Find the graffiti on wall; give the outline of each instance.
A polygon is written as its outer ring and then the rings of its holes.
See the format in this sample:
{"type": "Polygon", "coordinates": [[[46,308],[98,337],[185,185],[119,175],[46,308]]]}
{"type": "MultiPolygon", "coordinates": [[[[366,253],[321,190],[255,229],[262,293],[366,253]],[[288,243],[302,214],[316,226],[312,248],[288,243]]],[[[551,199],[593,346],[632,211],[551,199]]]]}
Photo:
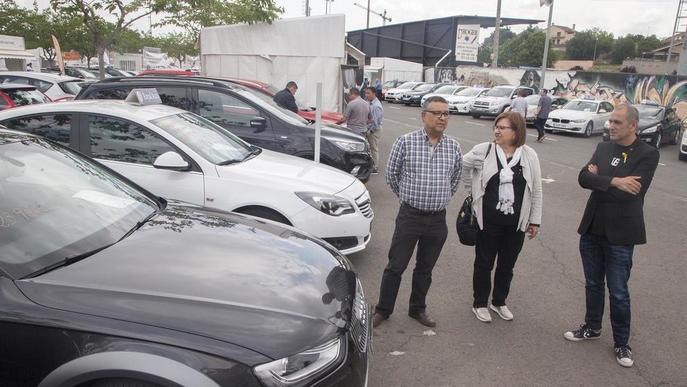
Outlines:
{"type": "Polygon", "coordinates": [[[575,98],[583,98],[608,101],[615,105],[622,103],[628,103],[637,104],[647,101],[675,109],[681,119],[687,118],[687,78],[674,76],[618,73],[577,72],[568,74],[567,81],[556,80],[556,85],[553,89],[554,94],[570,99],[575,98]]]}

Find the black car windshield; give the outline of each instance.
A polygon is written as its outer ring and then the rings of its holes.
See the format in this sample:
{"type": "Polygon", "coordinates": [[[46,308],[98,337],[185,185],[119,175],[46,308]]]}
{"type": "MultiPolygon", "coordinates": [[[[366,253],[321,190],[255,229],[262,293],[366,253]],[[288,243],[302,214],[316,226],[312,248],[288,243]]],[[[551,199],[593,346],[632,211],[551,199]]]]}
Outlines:
{"type": "Polygon", "coordinates": [[[253,101],[263,108],[278,116],[281,119],[287,122],[298,125],[308,125],[309,121],[300,116],[296,113],[290,110],[281,107],[275,102],[274,102],[272,97],[263,93],[257,92],[242,91],[241,94],[253,101]]]}
{"type": "Polygon", "coordinates": [[[399,89],[411,89],[415,87],[420,83],[417,82],[406,82],[397,87],[399,89]]]}
{"type": "Polygon", "coordinates": [[[639,105],[635,105],[638,111],[639,115],[641,119],[659,119],[663,109],[662,107],[654,106],[639,105]]]}
{"type": "Polygon", "coordinates": [[[477,96],[481,91],[480,89],[476,88],[468,87],[456,93],[456,96],[465,96],[470,97],[477,96]]]}
{"type": "Polygon", "coordinates": [[[156,119],[151,122],[176,138],[201,156],[213,164],[228,164],[242,161],[253,154],[251,146],[228,131],[204,118],[192,113],[181,113],[156,119]]]}
{"type": "Polygon", "coordinates": [[[508,87],[495,87],[490,90],[485,94],[486,96],[497,97],[509,97],[512,92],[513,92],[514,88],[508,87]]]}
{"type": "Polygon", "coordinates": [[[158,204],[94,162],[61,147],[36,138],[0,133],[0,228],[0,267],[14,278],[21,278],[68,259],[107,247],[121,239],[140,222],[158,210],[158,204]]]}
{"type": "Polygon", "coordinates": [[[15,89],[13,90],[7,90],[6,93],[16,106],[22,106],[34,104],[38,104],[51,102],[47,97],[38,90],[15,89]]]}
{"type": "Polygon", "coordinates": [[[575,101],[571,101],[564,105],[562,109],[567,110],[572,110],[590,112],[596,112],[598,103],[591,101],[585,101],[577,100],[575,101]]]}
{"type": "Polygon", "coordinates": [[[422,92],[426,91],[430,91],[434,86],[435,88],[435,84],[422,84],[417,86],[412,90],[422,92]]]}

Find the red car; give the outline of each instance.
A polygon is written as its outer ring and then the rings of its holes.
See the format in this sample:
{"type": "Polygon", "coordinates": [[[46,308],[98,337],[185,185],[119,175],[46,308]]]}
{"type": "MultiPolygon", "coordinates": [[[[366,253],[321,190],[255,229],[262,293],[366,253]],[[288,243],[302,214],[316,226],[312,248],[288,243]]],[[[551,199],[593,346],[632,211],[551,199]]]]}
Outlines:
{"type": "Polygon", "coordinates": [[[36,86],[23,84],[15,84],[7,83],[5,84],[0,84],[0,110],[3,110],[20,106],[53,102],[44,94],[38,90],[36,86]]]}
{"type": "MultiPolygon", "coordinates": [[[[262,93],[271,97],[273,97],[279,90],[270,84],[259,81],[230,78],[223,78],[228,81],[262,93]]],[[[324,123],[329,123],[340,124],[346,121],[344,117],[341,113],[327,111],[322,111],[322,119],[324,123]]],[[[305,106],[297,100],[296,102],[299,108],[298,115],[310,121],[315,121],[316,117],[316,110],[305,106]]]]}

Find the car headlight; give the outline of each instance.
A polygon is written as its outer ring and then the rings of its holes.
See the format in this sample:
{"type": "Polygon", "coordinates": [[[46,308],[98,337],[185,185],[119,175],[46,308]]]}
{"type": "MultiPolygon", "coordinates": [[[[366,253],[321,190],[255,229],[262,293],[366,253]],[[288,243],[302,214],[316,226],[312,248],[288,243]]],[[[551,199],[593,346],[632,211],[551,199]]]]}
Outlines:
{"type": "Polygon", "coordinates": [[[322,345],[291,356],[254,367],[254,373],[266,387],[298,387],[307,385],[315,379],[336,366],[342,361],[345,356],[345,343],[344,341],[345,335],[334,340],[328,342],[322,345]]]}
{"type": "Polygon", "coordinates": [[[584,119],[574,119],[576,120],[571,120],[571,122],[576,123],[584,123],[588,121],[584,119]]]}
{"type": "Polygon", "coordinates": [[[654,125],[654,126],[649,127],[642,130],[641,133],[644,134],[649,134],[657,132],[658,128],[658,125],[654,125]]]}
{"type": "Polygon", "coordinates": [[[604,123],[603,127],[606,129],[609,129],[610,127],[609,121],[607,119],[604,123]]]}
{"type": "Polygon", "coordinates": [[[361,152],[365,151],[366,147],[365,142],[347,140],[322,136],[326,138],[337,146],[345,151],[352,152],[361,152]]]}
{"type": "Polygon", "coordinates": [[[335,216],[342,216],[340,215],[355,213],[355,208],[349,200],[339,196],[314,192],[296,192],[296,194],[299,198],[318,210],[328,215],[335,216]]]}

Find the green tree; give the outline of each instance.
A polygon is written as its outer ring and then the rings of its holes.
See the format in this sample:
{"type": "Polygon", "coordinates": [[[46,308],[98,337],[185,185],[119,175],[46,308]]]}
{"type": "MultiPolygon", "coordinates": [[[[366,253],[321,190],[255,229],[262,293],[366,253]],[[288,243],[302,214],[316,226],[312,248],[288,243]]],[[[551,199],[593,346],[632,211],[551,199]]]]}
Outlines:
{"type": "Polygon", "coordinates": [[[611,52],[614,45],[613,35],[611,33],[595,28],[595,29],[577,32],[575,36],[566,43],[566,57],[570,59],[579,60],[594,60],[600,56],[611,52]]]}
{"type": "MultiPolygon", "coordinates": [[[[479,48],[478,53],[478,61],[484,63],[490,63],[492,59],[491,57],[493,50],[493,44],[494,40],[495,32],[492,32],[489,37],[487,37],[479,48]]],[[[501,46],[511,39],[517,35],[508,28],[501,28],[499,34],[499,45],[501,46]]]]}
{"type": "Polygon", "coordinates": [[[177,60],[180,68],[186,60],[188,56],[198,56],[198,50],[196,47],[196,40],[192,34],[193,33],[172,33],[163,37],[162,38],[160,44],[162,51],[167,53],[168,56],[177,60]]]}
{"type": "Polygon", "coordinates": [[[625,37],[618,38],[615,43],[613,50],[611,54],[612,64],[621,64],[625,58],[633,58],[637,56],[637,43],[632,36],[629,35],[625,37]]]}
{"type": "MultiPolygon", "coordinates": [[[[526,66],[537,67],[541,66],[542,62],[546,36],[545,32],[541,30],[533,28],[528,28],[513,38],[508,40],[501,48],[500,59],[501,62],[510,66],[526,66]]],[[[558,55],[550,45],[547,61],[547,67],[551,67],[558,58],[558,55]]]]}
{"type": "Polygon", "coordinates": [[[133,23],[152,14],[161,14],[164,18],[162,24],[168,24],[186,27],[197,32],[200,27],[221,23],[257,22],[270,21],[277,17],[283,9],[277,6],[273,0],[236,0],[232,1],[218,0],[137,0],[124,1],[120,0],[50,0],[53,9],[70,13],[78,13],[88,31],[97,52],[101,80],[104,76],[104,54],[106,50],[112,48],[124,32],[129,30],[133,23]],[[112,24],[105,20],[104,13],[112,24]]]}

